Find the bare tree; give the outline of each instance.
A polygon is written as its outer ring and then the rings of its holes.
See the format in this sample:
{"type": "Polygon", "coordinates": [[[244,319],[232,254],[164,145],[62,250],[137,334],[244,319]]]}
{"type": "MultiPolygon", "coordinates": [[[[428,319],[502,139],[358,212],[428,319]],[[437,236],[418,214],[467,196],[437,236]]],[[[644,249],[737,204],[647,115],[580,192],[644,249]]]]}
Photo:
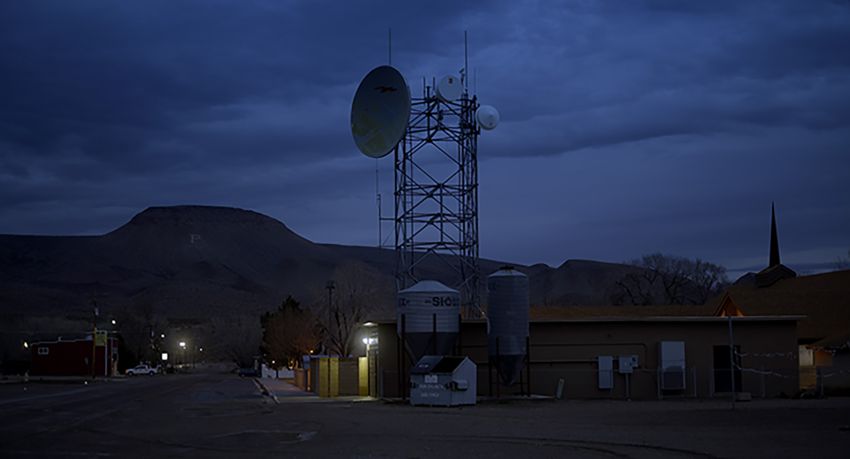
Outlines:
{"type": "Polygon", "coordinates": [[[264,314],[261,320],[263,327],[263,349],[268,356],[275,361],[282,363],[286,362],[292,367],[300,365],[300,357],[313,351],[321,341],[321,328],[311,312],[301,308],[300,303],[289,295],[283,302],[277,311],[264,314]]]}
{"type": "Polygon", "coordinates": [[[316,293],[312,309],[320,323],[325,337],[325,344],[328,350],[342,356],[352,355],[356,342],[356,332],[370,314],[378,312],[391,306],[393,294],[392,279],[380,273],[364,263],[351,261],[344,263],[334,270],[333,277],[334,287],[328,299],[328,292],[316,293]]]}
{"type": "Polygon", "coordinates": [[[231,361],[240,367],[253,367],[255,357],[259,356],[262,338],[262,331],[260,322],[256,316],[246,315],[237,315],[229,317],[217,316],[211,320],[209,333],[205,340],[209,343],[205,346],[205,354],[209,350],[213,356],[231,361]]]}
{"type": "MultiPolygon", "coordinates": [[[[156,357],[154,353],[156,344],[159,340],[155,339],[157,331],[165,329],[166,325],[164,320],[156,315],[152,304],[145,301],[135,303],[131,306],[126,306],[118,310],[113,317],[117,322],[114,326],[109,323],[110,317],[106,315],[106,323],[100,325],[109,328],[113,328],[120,336],[126,349],[132,353],[134,360],[153,362],[156,357]]],[[[127,366],[136,362],[122,362],[127,366]]]]}
{"type": "Polygon", "coordinates": [[[644,256],[640,259],[629,262],[635,269],[616,282],[617,288],[611,300],[616,304],[650,305],[657,304],[703,304],[729,284],[725,268],[699,259],[694,260],[657,253],[644,256]]]}

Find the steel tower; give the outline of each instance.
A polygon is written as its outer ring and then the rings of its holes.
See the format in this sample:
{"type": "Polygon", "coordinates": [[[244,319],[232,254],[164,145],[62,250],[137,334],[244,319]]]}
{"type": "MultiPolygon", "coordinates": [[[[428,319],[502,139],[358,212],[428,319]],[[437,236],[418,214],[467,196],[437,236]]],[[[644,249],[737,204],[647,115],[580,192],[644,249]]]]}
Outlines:
{"type": "Polygon", "coordinates": [[[423,83],[423,96],[411,99],[410,117],[405,135],[400,145],[395,148],[394,172],[396,276],[398,290],[409,287],[419,280],[440,277],[460,292],[462,311],[465,317],[480,317],[480,281],[479,270],[477,142],[480,131],[475,118],[478,102],[475,96],[470,97],[466,88],[458,100],[445,100],[437,96],[435,83],[428,85],[423,83]],[[440,275],[440,270],[452,273],[450,278],[440,275]]]}

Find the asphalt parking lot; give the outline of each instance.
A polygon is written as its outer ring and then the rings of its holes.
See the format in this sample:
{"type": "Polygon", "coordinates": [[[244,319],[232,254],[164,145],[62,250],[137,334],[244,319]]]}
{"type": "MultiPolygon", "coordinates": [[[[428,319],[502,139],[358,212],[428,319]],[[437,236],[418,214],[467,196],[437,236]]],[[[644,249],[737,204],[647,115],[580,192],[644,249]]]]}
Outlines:
{"type": "Polygon", "coordinates": [[[675,458],[679,457],[846,457],[850,438],[850,399],[838,398],[819,400],[771,400],[740,403],[734,412],[726,401],[674,401],[652,402],[582,401],[490,402],[463,408],[419,408],[377,401],[324,401],[299,397],[281,398],[279,404],[262,395],[252,380],[224,374],[193,374],[138,378],[90,384],[7,384],[0,387],[0,457],[78,457],[107,456],[256,457],[260,456],[311,457],[589,457],[675,458]]]}

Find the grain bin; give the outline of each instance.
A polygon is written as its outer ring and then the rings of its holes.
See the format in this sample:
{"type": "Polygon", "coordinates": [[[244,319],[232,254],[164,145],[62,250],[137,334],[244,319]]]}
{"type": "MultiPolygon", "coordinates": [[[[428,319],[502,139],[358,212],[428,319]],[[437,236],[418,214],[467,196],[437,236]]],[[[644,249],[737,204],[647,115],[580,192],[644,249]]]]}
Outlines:
{"type": "Polygon", "coordinates": [[[495,366],[503,384],[510,385],[516,382],[522,371],[527,353],[527,339],[529,335],[529,283],[526,275],[507,265],[488,277],[488,345],[490,360],[495,366]]]}
{"type": "Polygon", "coordinates": [[[442,355],[451,354],[458,335],[460,318],[460,301],[459,292],[436,281],[425,280],[398,292],[397,319],[397,329],[399,336],[403,337],[408,351],[414,362],[419,360],[424,354],[435,355],[442,355]]]}

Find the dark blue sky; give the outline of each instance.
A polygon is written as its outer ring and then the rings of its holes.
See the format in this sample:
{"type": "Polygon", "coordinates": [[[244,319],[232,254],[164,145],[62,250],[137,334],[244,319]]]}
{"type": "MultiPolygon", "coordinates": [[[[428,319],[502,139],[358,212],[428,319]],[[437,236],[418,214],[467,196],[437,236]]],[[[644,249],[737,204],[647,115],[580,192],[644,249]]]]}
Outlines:
{"type": "MultiPolygon", "coordinates": [[[[457,72],[463,65],[463,30],[469,30],[470,62],[480,99],[499,108],[503,124],[479,140],[481,256],[524,263],[545,262],[556,266],[570,257],[620,261],[656,251],[706,259],[734,269],[763,266],[767,261],[770,202],[776,200],[783,261],[804,271],[824,262],[827,267],[850,249],[850,5],[847,1],[684,2],[674,1],[569,2],[569,6],[554,6],[555,2],[396,2],[232,1],[162,2],[20,1],[0,5],[0,234],[100,234],[118,226],[149,205],[208,204],[250,208],[277,218],[313,241],[366,245],[375,244],[374,162],[358,154],[349,132],[349,105],[361,76],[387,59],[387,27],[393,28],[393,64],[405,74],[415,94],[422,78],[457,72]]],[[[385,196],[391,195],[391,160],[379,162],[385,196]]]]}

